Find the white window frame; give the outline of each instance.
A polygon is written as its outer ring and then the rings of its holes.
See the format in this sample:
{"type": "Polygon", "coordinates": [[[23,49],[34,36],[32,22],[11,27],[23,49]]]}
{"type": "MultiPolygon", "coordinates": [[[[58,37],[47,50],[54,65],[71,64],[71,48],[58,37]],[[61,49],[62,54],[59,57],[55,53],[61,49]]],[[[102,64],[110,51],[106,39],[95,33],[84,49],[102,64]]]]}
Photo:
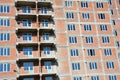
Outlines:
{"type": "Polygon", "coordinates": [[[107,69],[114,69],[115,66],[113,61],[107,61],[106,63],[107,69]]]}
{"type": "Polygon", "coordinates": [[[72,7],[72,1],[65,1],[65,6],[68,7],[72,7]]]}
{"type": "Polygon", "coordinates": [[[10,48],[0,48],[0,56],[9,56],[10,54],[10,48]]]}
{"type": "Polygon", "coordinates": [[[85,37],[86,39],[86,43],[90,43],[89,44],[94,42],[94,41],[93,37],[85,37]]]}
{"type": "Polygon", "coordinates": [[[28,56],[33,55],[33,48],[31,47],[23,47],[23,54],[28,56]]]}
{"type": "Polygon", "coordinates": [[[69,19],[74,19],[74,13],[72,12],[66,12],[66,18],[69,19]]]}
{"type": "Polygon", "coordinates": [[[25,71],[29,71],[34,70],[34,63],[32,62],[24,62],[23,65],[25,71]]]}
{"type": "Polygon", "coordinates": [[[78,49],[70,49],[71,56],[79,56],[79,52],[78,49]]]}
{"type": "Polygon", "coordinates": [[[23,13],[27,14],[31,13],[31,7],[29,6],[25,6],[23,7],[22,8],[22,13],[25,14],[23,13]],[[25,9],[25,12],[23,12],[23,9],[25,9]],[[30,11],[29,12],[29,10],[30,10],[30,11]]]}
{"type": "Polygon", "coordinates": [[[32,20],[26,20],[28,19],[24,20],[26,19],[22,20],[22,25],[23,27],[27,27],[31,28],[32,26],[32,20]],[[26,26],[24,26],[23,22],[25,21],[26,22],[26,26]]]}
{"type": "Polygon", "coordinates": [[[76,63],[72,63],[72,70],[80,70],[80,63],[78,62],[74,62],[76,63]]]}
{"type": "Polygon", "coordinates": [[[72,43],[77,43],[77,37],[75,36],[69,36],[69,42],[72,43]]]}
{"type": "Polygon", "coordinates": [[[0,73],[5,72],[10,72],[10,68],[11,70],[10,66],[11,67],[10,64],[11,63],[0,63],[0,73]]]}
{"type": "Polygon", "coordinates": [[[81,1],[81,7],[84,8],[88,8],[88,2],[84,1],[81,1]]]}
{"type": "Polygon", "coordinates": [[[23,33],[22,36],[23,41],[30,41],[31,43],[32,40],[32,33],[23,33]],[[24,40],[24,37],[26,37],[26,40],[24,40]],[[30,37],[31,39],[29,39],[30,37]]]}
{"type": "Polygon", "coordinates": [[[89,62],[89,66],[90,70],[96,70],[98,68],[97,63],[98,62],[89,62]]]}
{"type": "Polygon", "coordinates": [[[82,18],[85,19],[89,19],[90,18],[90,14],[88,13],[82,13],[82,18]]]}
{"type": "Polygon", "coordinates": [[[50,47],[45,47],[43,48],[44,54],[49,56],[50,54],[50,47]]]}

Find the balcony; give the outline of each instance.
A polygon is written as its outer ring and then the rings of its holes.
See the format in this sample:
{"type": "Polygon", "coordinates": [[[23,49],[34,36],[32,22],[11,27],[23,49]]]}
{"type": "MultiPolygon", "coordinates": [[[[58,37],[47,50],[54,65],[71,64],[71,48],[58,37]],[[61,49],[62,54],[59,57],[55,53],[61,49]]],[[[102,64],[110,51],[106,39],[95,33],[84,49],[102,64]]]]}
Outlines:
{"type": "Polygon", "coordinates": [[[34,61],[30,60],[32,61],[27,61],[19,62],[18,65],[19,70],[18,73],[18,77],[27,76],[35,76],[39,75],[39,62],[38,61],[34,61]]]}
{"type": "Polygon", "coordinates": [[[36,15],[36,9],[35,8],[25,7],[17,7],[16,11],[16,15],[36,15]]]}
{"type": "Polygon", "coordinates": [[[57,59],[55,51],[46,52],[42,51],[41,52],[41,60],[53,60],[57,59]]]}
{"type": "Polygon", "coordinates": [[[55,27],[53,22],[45,19],[41,20],[40,19],[39,25],[39,29],[43,31],[44,29],[44,31],[48,31],[55,30],[55,27]]]}
{"type": "Polygon", "coordinates": [[[30,45],[35,46],[33,45],[38,45],[37,39],[36,35],[37,37],[37,31],[36,33],[30,32],[26,32],[29,30],[23,32],[19,32],[16,39],[16,45],[30,45]]]}
{"type": "Polygon", "coordinates": [[[57,75],[57,67],[55,62],[49,61],[43,61],[42,64],[43,65],[42,68],[41,75],[44,76],[52,76],[57,75]]]}
{"type": "Polygon", "coordinates": [[[46,35],[46,33],[44,38],[44,34],[42,37],[39,43],[39,44],[44,45],[49,45],[56,44],[55,39],[53,36],[50,36],[49,39],[46,35]]]}
{"type": "Polygon", "coordinates": [[[38,14],[40,17],[44,17],[48,18],[53,17],[53,10],[50,8],[44,7],[46,8],[38,8],[38,14]]]}
{"type": "Polygon", "coordinates": [[[19,30],[23,31],[28,30],[33,30],[31,31],[35,30],[36,31],[38,27],[37,26],[36,22],[31,20],[24,20],[22,21],[17,21],[16,28],[17,32],[19,30]]]}
{"type": "Polygon", "coordinates": [[[22,61],[22,60],[26,61],[39,59],[38,48],[37,44],[35,47],[31,46],[23,46],[17,47],[17,61],[22,61]]]}
{"type": "Polygon", "coordinates": [[[37,13],[35,8],[27,7],[17,7],[16,12],[16,18],[19,19],[28,18],[32,19],[36,19],[36,13],[37,13]]]}

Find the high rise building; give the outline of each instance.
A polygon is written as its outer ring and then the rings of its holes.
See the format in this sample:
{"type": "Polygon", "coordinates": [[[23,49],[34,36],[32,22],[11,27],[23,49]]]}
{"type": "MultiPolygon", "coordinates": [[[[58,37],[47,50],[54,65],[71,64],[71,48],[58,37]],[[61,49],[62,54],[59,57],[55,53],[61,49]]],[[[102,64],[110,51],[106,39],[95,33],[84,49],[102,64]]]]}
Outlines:
{"type": "Polygon", "coordinates": [[[0,80],[120,80],[120,0],[0,0],[0,80]]]}

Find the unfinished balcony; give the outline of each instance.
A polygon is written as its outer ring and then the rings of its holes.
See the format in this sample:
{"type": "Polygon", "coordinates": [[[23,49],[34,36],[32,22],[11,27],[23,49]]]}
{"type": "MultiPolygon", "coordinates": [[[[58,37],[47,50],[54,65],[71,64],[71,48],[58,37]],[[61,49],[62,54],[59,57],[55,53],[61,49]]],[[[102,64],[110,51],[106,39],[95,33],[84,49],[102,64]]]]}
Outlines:
{"type": "Polygon", "coordinates": [[[52,8],[46,7],[42,7],[38,8],[38,14],[40,19],[41,17],[44,18],[52,18],[53,16],[53,12],[52,8]]]}
{"type": "Polygon", "coordinates": [[[27,18],[34,19],[36,18],[37,13],[36,9],[34,5],[33,6],[29,6],[28,4],[28,6],[24,5],[20,5],[16,7],[16,19],[21,19],[22,21],[22,18],[26,18],[27,20],[27,18]]]}
{"type": "Polygon", "coordinates": [[[17,76],[18,77],[22,77],[25,76],[23,77],[30,76],[38,76],[39,74],[39,69],[40,71],[39,66],[39,62],[38,61],[34,61],[30,60],[32,61],[27,61],[19,62],[18,65],[19,70],[17,76]]]}
{"type": "Polygon", "coordinates": [[[57,59],[56,56],[56,51],[53,47],[47,46],[42,46],[40,52],[41,58],[40,56],[41,60],[56,60],[57,59]]]}
{"type": "Polygon", "coordinates": [[[37,26],[36,21],[29,19],[24,19],[26,20],[18,21],[16,23],[16,31],[21,31],[32,30],[36,31],[38,27],[37,26]]]}
{"type": "Polygon", "coordinates": [[[22,47],[17,47],[17,61],[23,61],[36,60],[38,59],[39,60],[38,47],[39,46],[20,46],[22,47]]]}
{"type": "Polygon", "coordinates": [[[25,32],[20,32],[17,34],[16,43],[17,47],[18,45],[22,45],[31,46],[32,45],[33,46],[38,45],[37,34],[37,32],[32,31],[34,32],[30,31],[23,31],[25,32]]]}
{"type": "Polygon", "coordinates": [[[41,30],[40,34],[40,38],[39,41],[40,39],[39,44],[44,46],[45,45],[55,45],[56,44],[55,35],[55,34],[49,31],[44,32],[46,31],[42,32],[41,30]]]}
{"type": "Polygon", "coordinates": [[[44,76],[52,76],[57,75],[57,66],[56,62],[50,61],[45,60],[47,61],[42,61],[42,66],[41,75],[44,76]]]}
{"type": "Polygon", "coordinates": [[[51,21],[45,20],[41,20],[39,24],[39,29],[43,31],[43,30],[46,31],[54,31],[55,29],[54,23],[51,21]]]}

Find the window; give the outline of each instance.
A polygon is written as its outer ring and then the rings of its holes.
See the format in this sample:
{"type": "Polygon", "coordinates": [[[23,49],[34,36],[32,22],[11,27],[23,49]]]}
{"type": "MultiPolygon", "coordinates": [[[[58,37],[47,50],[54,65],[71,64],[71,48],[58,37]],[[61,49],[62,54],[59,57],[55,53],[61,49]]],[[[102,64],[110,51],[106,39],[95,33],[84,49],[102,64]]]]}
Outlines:
{"type": "Polygon", "coordinates": [[[87,31],[91,31],[92,30],[91,25],[85,24],[84,25],[84,30],[87,31]]]}
{"type": "Polygon", "coordinates": [[[32,55],[33,48],[31,47],[24,47],[23,50],[23,54],[28,56],[31,55],[32,55]]]}
{"type": "Polygon", "coordinates": [[[103,36],[102,38],[102,42],[105,43],[109,43],[110,41],[109,42],[109,37],[107,36],[108,37],[103,36]]]}
{"type": "Polygon", "coordinates": [[[74,13],[72,12],[67,12],[66,14],[66,18],[71,19],[75,18],[74,17],[74,13]]]}
{"type": "Polygon", "coordinates": [[[115,23],[116,25],[115,20],[113,20],[111,21],[112,25],[115,25],[115,23]]]}
{"type": "Polygon", "coordinates": [[[42,20],[42,27],[48,27],[48,21],[46,20],[42,20]]]}
{"type": "Polygon", "coordinates": [[[68,27],[69,32],[70,31],[74,31],[75,29],[75,24],[69,24],[67,25],[68,27]]]}
{"type": "Polygon", "coordinates": [[[80,70],[80,63],[72,63],[72,70],[80,70]]]}
{"type": "Polygon", "coordinates": [[[88,56],[95,56],[95,50],[93,49],[88,49],[87,52],[88,52],[88,56]]]}
{"type": "Polygon", "coordinates": [[[72,7],[72,1],[65,1],[65,6],[68,7],[72,7]]]}
{"type": "Polygon", "coordinates": [[[23,20],[22,23],[23,27],[31,27],[31,20],[23,20]]]}
{"type": "Polygon", "coordinates": [[[112,16],[114,13],[112,9],[109,10],[109,11],[112,16]]]}
{"type": "Polygon", "coordinates": [[[53,78],[51,77],[45,77],[45,80],[53,80],[53,78]]]}
{"type": "Polygon", "coordinates": [[[97,63],[95,62],[89,62],[89,68],[92,70],[97,69],[97,63]]]}
{"type": "Polygon", "coordinates": [[[2,19],[1,17],[0,22],[0,26],[7,27],[11,26],[10,25],[10,19],[2,19]]]}
{"type": "Polygon", "coordinates": [[[82,13],[82,18],[85,19],[89,19],[90,17],[89,13],[82,13]]]}
{"type": "Polygon", "coordinates": [[[107,25],[100,25],[100,30],[103,31],[107,31],[107,25]]]}
{"type": "Polygon", "coordinates": [[[31,13],[31,11],[30,7],[26,6],[28,7],[22,7],[22,13],[31,13]]]}
{"type": "Polygon", "coordinates": [[[115,42],[115,43],[117,47],[120,47],[120,42],[118,41],[115,42]]]}
{"type": "Polygon", "coordinates": [[[41,7],[41,13],[43,14],[47,14],[47,8],[43,7],[42,9],[41,7]]]}
{"type": "Polygon", "coordinates": [[[22,80],[34,80],[34,78],[25,78],[22,80]]]}
{"type": "Polygon", "coordinates": [[[118,53],[118,58],[120,58],[120,50],[118,53]]]}
{"type": "Polygon", "coordinates": [[[0,13],[9,13],[10,11],[10,7],[5,5],[0,5],[0,13]]]}
{"type": "Polygon", "coordinates": [[[116,75],[109,75],[109,80],[117,80],[116,75]]]}
{"type": "Polygon", "coordinates": [[[104,49],[104,52],[105,56],[111,56],[112,54],[112,53],[111,49],[104,49]]]}
{"type": "Polygon", "coordinates": [[[10,70],[10,64],[8,63],[0,63],[0,72],[9,72],[10,70]]]}
{"type": "Polygon", "coordinates": [[[48,61],[47,61],[45,62],[44,63],[45,68],[48,72],[52,72],[52,62],[48,61]]]}
{"type": "Polygon", "coordinates": [[[82,8],[87,8],[88,7],[88,3],[87,2],[83,2],[82,0],[81,5],[82,8]]]}
{"type": "Polygon", "coordinates": [[[42,36],[44,41],[49,41],[49,33],[44,33],[42,36]]]}
{"type": "Polygon", "coordinates": [[[77,43],[77,38],[75,37],[70,36],[69,38],[69,42],[72,43],[77,43]]]}
{"type": "Polygon", "coordinates": [[[23,41],[32,41],[32,34],[31,33],[27,33],[22,35],[23,41]]]}
{"type": "Polygon", "coordinates": [[[91,76],[91,80],[99,80],[99,76],[91,76]]]}
{"type": "Polygon", "coordinates": [[[0,48],[0,56],[9,56],[10,54],[10,48],[0,48]]]}
{"type": "Polygon", "coordinates": [[[105,19],[105,14],[103,13],[98,13],[98,18],[101,19],[105,19]]]}
{"type": "Polygon", "coordinates": [[[113,30],[114,35],[117,36],[118,35],[117,30],[113,30]]]}
{"type": "Polygon", "coordinates": [[[112,5],[112,0],[108,0],[108,4],[111,5],[112,5]]]}
{"type": "Polygon", "coordinates": [[[96,3],[97,7],[98,8],[103,8],[103,3],[102,2],[98,2],[96,3]]]}
{"type": "Polygon", "coordinates": [[[0,33],[0,41],[9,41],[10,39],[10,33],[0,33]]]}
{"type": "Polygon", "coordinates": [[[78,56],[78,49],[70,49],[71,56],[78,56]]]}
{"type": "Polygon", "coordinates": [[[33,70],[33,62],[24,62],[23,64],[24,70],[29,70],[29,71],[33,70]]]}
{"type": "Polygon", "coordinates": [[[44,51],[45,56],[46,55],[50,55],[50,47],[44,47],[43,49],[44,51]]]}
{"type": "Polygon", "coordinates": [[[114,62],[106,62],[106,65],[108,69],[114,69],[114,62]]]}
{"type": "Polygon", "coordinates": [[[86,43],[93,43],[93,37],[86,37],[86,43]]]}
{"type": "Polygon", "coordinates": [[[82,80],[82,77],[77,76],[72,79],[74,80],[82,80]]]}

